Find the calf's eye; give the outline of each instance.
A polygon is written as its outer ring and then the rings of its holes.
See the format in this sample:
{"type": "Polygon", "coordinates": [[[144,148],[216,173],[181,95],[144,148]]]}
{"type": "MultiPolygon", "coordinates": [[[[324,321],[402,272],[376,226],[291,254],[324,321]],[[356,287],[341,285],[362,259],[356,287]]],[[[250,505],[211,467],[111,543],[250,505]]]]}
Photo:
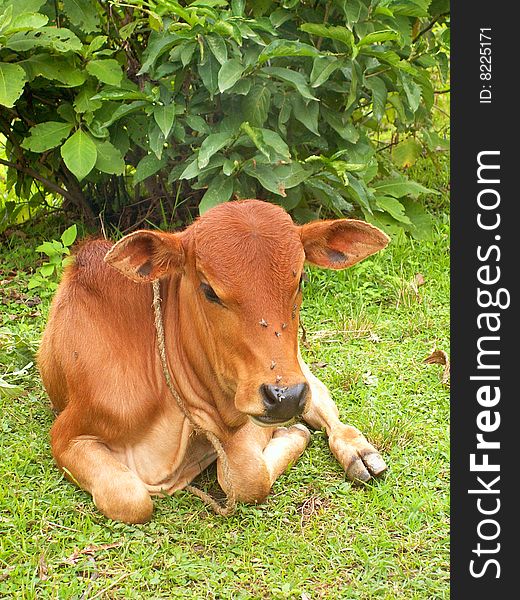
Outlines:
{"type": "Polygon", "coordinates": [[[221,300],[220,299],[216,293],[210,285],[206,283],[201,283],[201,288],[207,300],[218,304],[222,304],[221,300]]]}

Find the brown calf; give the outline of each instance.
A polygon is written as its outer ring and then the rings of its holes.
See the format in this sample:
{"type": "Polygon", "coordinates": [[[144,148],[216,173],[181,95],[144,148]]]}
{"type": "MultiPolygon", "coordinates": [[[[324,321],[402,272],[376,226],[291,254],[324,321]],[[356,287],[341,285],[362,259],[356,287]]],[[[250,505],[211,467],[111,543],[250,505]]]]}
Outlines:
{"type": "MultiPolygon", "coordinates": [[[[133,523],[149,520],[153,507],[150,495],[175,492],[185,486],[217,457],[205,437],[195,433],[167,388],[158,352],[150,282],[160,278],[168,366],[173,384],[200,428],[215,433],[226,451],[238,500],[249,502],[263,502],[277,477],[305,450],[310,434],[303,424],[281,427],[299,414],[315,429],[326,429],[332,451],[352,479],[366,480],[386,470],[385,462],[357,429],[342,423],[328,391],[302,360],[298,346],[298,314],[302,297],[300,286],[304,261],[331,269],[344,269],[385,247],[389,238],[368,223],[347,219],[316,222],[297,227],[282,208],[256,200],[225,203],[211,210],[182,232],[137,231],[113,244],[102,240],[86,242],[79,248],[73,264],[67,268],[53,302],[37,359],[41,375],[54,408],[60,412],[50,432],[54,459],[67,476],[92,495],[96,506],[109,518],[133,523]]],[[[217,473],[222,484],[222,466],[218,460],[217,473]]]]}

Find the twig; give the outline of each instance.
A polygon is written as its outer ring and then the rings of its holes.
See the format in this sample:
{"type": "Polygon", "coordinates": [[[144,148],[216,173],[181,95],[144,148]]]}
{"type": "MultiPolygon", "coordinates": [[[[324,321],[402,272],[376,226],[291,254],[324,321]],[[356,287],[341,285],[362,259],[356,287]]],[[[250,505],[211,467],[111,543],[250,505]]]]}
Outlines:
{"type": "MultiPolygon", "coordinates": [[[[329,17],[330,7],[331,9],[331,4],[332,3],[328,2],[325,7],[324,17],[323,20],[323,24],[326,25],[329,17]]],[[[321,45],[323,40],[323,37],[319,37],[319,38],[316,43],[316,47],[319,51],[321,49],[321,45]]]]}
{"type": "Polygon", "coordinates": [[[439,19],[450,14],[449,10],[448,12],[445,12],[438,15],[422,30],[412,39],[412,43],[415,43],[420,37],[426,33],[437,23],[439,19]]]}
{"type": "Polygon", "coordinates": [[[13,168],[28,175],[34,179],[41,182],[50,190],[61,195],[75,204],[77,203],[77,199],[66,190],[53,182],[41,176],[41,175],[31,168],[0,158],[0,164],[13,168]]]}

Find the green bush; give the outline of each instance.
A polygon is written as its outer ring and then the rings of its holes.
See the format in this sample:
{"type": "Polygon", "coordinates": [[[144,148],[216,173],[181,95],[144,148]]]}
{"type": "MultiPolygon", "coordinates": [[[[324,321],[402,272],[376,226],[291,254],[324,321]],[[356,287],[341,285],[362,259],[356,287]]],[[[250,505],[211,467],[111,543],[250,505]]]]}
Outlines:
{"type": "Polygon", "coordinates": [[[286,1],[202,0],[179,2],[172,0],[0,0],[0,133],[4,134],[8,185],[20,198],[34,198],[34,180],[49,192],[62,194],[66,206],[91,219],[101,213],[108,222],[140,224],[158,211],[164,226],[232,198],[258,197],[281,204],[300,222],[320,216],[359,214],[391,232],[399,227],[418,237],[428,235],[429,219],[418,197],[433,192],[400,174],[422,151],[446,149],[446,141],[432,131],[431,118],[434,97],[433,80],[444,86],[448,78],[449,4],[447,0],[370,0],[286,1]],[[393,146],[392,154],[380,151],[393,146]]]}

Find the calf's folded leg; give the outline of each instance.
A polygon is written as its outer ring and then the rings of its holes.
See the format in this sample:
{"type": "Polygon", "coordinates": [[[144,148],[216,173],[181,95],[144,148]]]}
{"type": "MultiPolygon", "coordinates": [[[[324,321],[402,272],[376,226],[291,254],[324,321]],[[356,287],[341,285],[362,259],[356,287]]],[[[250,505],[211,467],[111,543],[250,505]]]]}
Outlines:
{"type": "Polygon", "coordinates": [[[67,477],[92,495],[95,505],[108,518],[129,523],[143,523],[150,519],[153,511],[153,504],[149,493],[140,478],[126,466],[115,458],[105,444],[97,437],[85,435],[71,435],[67,427],[67,408],[56,420],[51,431],[51,443],[54,458],[67,477]]]}

